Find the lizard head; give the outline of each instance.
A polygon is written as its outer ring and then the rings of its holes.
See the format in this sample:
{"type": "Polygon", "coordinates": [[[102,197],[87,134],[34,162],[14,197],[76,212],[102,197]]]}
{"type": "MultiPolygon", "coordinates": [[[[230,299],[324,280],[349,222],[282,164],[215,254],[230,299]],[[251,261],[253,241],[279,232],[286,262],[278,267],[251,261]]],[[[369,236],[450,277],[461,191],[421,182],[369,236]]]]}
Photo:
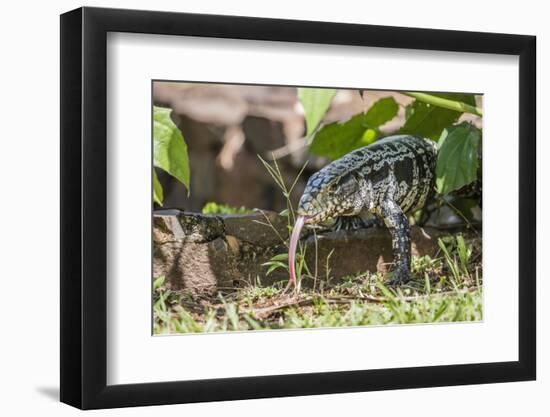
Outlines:
{"type": "Polygon", "coordinates": [[[306,223],[315,224],[333,217],[355,215],[360,211],[363,203],[360,196],[360,185],[359,181],[353,173],[349,173],[342,175],[335,174],[329,171],[321,170],[310,177],[299,203],[297,214],[304,217],[306,223]]]}
{"type": "Polygon", "coordinates": [[[299,284],[296,277],[295,262],[296,251],[301,230],[305,223],[314,224],[322,222],[327,219],[345,215],[353,215],[359,213],[363,206],[360,182],[354,174],[346,171],[337,164],[331,164],[311,176],[308,181],[298,206],[297,212],[298,216],[289,242],[289,253],[288,257],[290,278],[287,290],[293,283],[299,290],[299,284]]]}

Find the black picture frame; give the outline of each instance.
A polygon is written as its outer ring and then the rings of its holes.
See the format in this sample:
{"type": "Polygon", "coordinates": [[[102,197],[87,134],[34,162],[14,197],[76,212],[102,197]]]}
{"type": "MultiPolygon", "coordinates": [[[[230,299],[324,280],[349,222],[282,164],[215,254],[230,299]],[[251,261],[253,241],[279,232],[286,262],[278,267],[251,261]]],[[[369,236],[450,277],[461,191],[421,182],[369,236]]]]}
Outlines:
{"type": "Polygon", "coordinates": [[[334,23],[162,12],[93,8],[84,7],[61,15],[61,362],[61,401],[79,408],[86,409],[290,396],[534,380],[536,376],[536,131],[536,38],[532,36],[334,23]],[[122,385],[107,386],[107,312],[107,268],[107,215],[106,66],[107,32],[121,32],[342,45],[519,55],[519,278],[519,361],[506,362],[266,376],[122,385]]]}

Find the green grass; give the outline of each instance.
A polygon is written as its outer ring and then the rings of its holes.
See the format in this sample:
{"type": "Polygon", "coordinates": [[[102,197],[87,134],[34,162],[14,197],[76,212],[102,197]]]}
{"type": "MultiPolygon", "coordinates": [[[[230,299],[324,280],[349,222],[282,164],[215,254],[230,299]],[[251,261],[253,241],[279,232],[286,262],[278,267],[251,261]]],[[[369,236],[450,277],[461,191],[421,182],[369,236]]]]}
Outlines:
{"type": "Polygon", "coordinates": [[[282,285],[267,286],[250,285],[210,297],[172,291],[165,285],[163,277],[156,279],[154,285],[154,334],[214,332],[378,325],[478,321],[482,319],[482,285],[480,251],[479,243],[467,243],[461,235],[440,242],[441,255],[433,259],[427,256],[413,259],[412,266],[413,279],[406,285],[394,288],[385,285],[391,274],[364,273],[346,277],[335,284],[330,285],[322,277],[315,287],[306,285],[298,295],[283,294],[282,285]]]}

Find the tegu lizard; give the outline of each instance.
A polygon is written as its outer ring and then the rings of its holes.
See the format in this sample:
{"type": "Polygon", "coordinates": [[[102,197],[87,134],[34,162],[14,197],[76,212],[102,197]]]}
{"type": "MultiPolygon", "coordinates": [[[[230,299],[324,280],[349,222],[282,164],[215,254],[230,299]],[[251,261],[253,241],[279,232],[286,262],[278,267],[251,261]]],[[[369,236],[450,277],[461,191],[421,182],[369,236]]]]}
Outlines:
{"type": "Polygon", "coordinates": [[[378,221],[384,223],[391,233],[394,262],[393,285],[406,283],[410,278],[410,263],[411,259],[410,232],[407,213],[422,208],[434,190],[437,149],[435,142],[420,137],[408,135],[395,135],[379,140],[372,144],[353,151],[327,165],[309,178],[297,210],[298,217],[289,244],[289,266],[290,278],[289,285],[296,284],[295,271],[295,254],[301,228],[305,224],[316,224],[335,217],[337,227],[353,228],[366,227],[378,221]],[[372,220],[366,222],[362,219],[366,216],[372,220]]]}

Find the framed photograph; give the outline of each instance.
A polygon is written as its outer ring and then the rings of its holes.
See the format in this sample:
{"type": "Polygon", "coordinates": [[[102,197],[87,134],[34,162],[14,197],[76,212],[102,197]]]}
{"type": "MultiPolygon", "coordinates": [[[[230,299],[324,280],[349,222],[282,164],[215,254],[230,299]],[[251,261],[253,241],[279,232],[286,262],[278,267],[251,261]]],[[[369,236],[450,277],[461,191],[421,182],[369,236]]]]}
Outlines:
{"type": "Polygon", "coordinates": [[[536,375],[535,36],[113,9],[81,8],[61,15],[61,401],[85,409],[534,380],[536,375]]]}

